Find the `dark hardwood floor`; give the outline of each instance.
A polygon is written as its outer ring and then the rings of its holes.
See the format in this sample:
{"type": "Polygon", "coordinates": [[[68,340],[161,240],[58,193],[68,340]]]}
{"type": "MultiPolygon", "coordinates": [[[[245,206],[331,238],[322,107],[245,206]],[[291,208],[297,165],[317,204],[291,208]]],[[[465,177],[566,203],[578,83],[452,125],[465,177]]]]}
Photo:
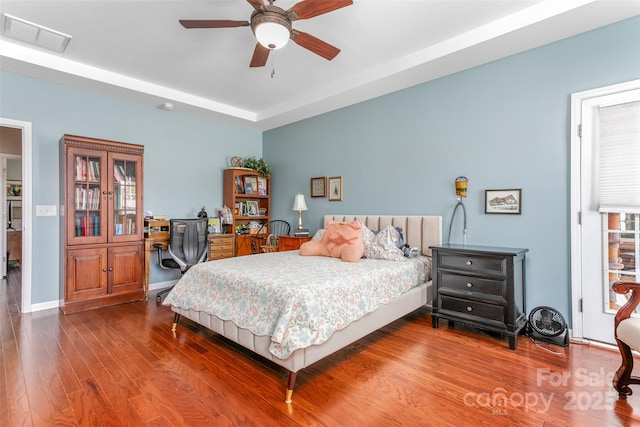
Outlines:
{"type": "Polygon", "coordinates": [[[12,268],[8,279],[0,287],[0,426],[237,426],[609,426],[640,426],[640,388],[626,401],[618,400],[610,381],[621,360],[616,351],[576,343],[567,348],[536,345],[526,337],[519,337],[517,350],[509,351],[506,339],[478,332],[444,326],[432,330],[429,313],[422,309],[386,327],[299,373],[292,405],[284,404],[286,371],[253,355],[183,319],[174,337],[169,329],[173,316],[168,308],[155,304],[155,299],[69,315],[55,309],[26,314],[19,312],[20,290],[19,269],[12,268]]]}

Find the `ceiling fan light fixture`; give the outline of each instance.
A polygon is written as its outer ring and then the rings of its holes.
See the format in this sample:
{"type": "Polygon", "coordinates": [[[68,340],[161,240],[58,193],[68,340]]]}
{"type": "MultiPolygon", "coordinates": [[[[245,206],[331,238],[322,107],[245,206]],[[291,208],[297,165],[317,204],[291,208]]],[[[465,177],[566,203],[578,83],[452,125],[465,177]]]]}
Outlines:
{"type": "Polygon", "coordinates": [[[291,30],[291,22],[278,14],[273,14],[269,12],[266,12],[255,17],[251,22],[252,29],[257,40],[264,47],[272,50],[281,48],[285,46],[290,38],[291,30]]]}

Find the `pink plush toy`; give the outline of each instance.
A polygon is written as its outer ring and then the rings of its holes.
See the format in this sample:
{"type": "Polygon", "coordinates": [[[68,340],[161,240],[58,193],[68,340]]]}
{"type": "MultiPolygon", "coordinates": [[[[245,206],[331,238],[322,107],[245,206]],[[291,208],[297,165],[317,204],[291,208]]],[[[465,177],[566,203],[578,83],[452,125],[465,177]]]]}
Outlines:
{"type": "Polygon", "coordinates": [[[346,222],[336,222],[332,221],[326,224],[325,232],[320,240],[314,240],[304,243],[300,248],[300,255],[307,256],[326,256],[339,258],[347,262],[356,262],[364,255],[364,245],[362,235],[361,225],[358,221],[346,222]]]}

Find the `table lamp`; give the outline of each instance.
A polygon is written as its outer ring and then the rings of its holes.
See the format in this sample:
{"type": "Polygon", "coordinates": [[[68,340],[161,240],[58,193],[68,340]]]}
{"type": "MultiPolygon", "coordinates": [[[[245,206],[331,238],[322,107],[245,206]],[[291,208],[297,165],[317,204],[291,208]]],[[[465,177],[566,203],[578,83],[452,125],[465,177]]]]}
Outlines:
{"type": "Polygon", "coordinates": [[[300,194],[297,194],[294,199],[293,209],[294,211],[298,211],[298,229],[301,230],[303,229],[302,222],[302,211],[304,211],[308,210],[305,200],[304,195],[300,194]]]}

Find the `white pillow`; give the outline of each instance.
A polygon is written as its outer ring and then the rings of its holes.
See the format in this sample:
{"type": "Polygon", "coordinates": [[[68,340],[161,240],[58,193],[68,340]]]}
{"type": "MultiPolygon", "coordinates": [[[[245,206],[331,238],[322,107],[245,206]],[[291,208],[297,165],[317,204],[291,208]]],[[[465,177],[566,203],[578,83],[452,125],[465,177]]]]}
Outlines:
{"type": "MultiPolygon", "coordinates": [[[[405,261],[406,259],[401,249],[397,247],[400,237],[398,231],[392,226],[390,225],[376,234],[368,241],[363,238],[365,245],[365,249],[364,254],[366,258],[401,261],[405,261]]],[[[369,232],[374,233],[369,230],[369,232]]]]}

